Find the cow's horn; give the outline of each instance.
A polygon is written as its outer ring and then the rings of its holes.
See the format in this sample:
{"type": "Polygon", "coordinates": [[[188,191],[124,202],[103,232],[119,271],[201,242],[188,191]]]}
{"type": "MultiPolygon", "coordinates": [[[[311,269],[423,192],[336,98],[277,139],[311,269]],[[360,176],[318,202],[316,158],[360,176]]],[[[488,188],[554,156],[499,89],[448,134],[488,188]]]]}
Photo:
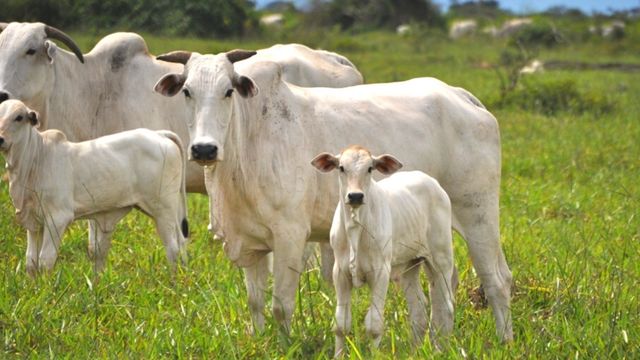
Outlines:
{"type": "Polygon", "coordinates": [[[0,22],[0,32],[4,30],[9,24],[4,22],[0,22]]]}
{"type": "Polygon", "coordinates": [[[179,50],[181,51],[173,51],[165,54],[159,55],[155,58],[158,60],[162,60],[163,61],[177,63],[186,64],[190,58],[192,54],[193,53],[189,51],[185,51],[179,50]]]}
{"type": "Polygon", "coordinates": [[[257,54],[257,52],[256,51],[252,51],[236,49],[228,52],[227,51],[226,55],[229,61],[232,63],[246,59],[252,56],[257,54]]]}
{"type": "Polygon", "coordinates": [[[45,25],[45,32],[48,38],[56,39],[61,41],[64,44],[74,53],[81,63],[84,63],[83,55],[81,51],[74,41],[66,34],[58,29],[48,25],[45,25]]]}

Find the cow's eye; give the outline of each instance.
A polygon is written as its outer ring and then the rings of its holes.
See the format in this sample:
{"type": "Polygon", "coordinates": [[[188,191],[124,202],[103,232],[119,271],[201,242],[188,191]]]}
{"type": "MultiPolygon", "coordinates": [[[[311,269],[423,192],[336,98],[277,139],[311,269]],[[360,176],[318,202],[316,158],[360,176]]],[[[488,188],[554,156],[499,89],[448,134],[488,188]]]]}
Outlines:
{"type": "Polygon", "coordinates": [[[36,52],[36,50],[32,48],[31,48],[26,51],[26,55],[34,55],[36,52]]]}
{"type": "Polygon", "coordinates": [[[15,119],[16,122],[20,122],[23,118],[23,117],[22,115],[18,115],[15,119]]]}
{"type": "Polygon", "coordinates": [[[185,97],[190,98],[191,98],[191,95],[188,89],[185,88],[181,91],[184,93],[185,97]]]}
{"type": "Polygon", "coordinates": [[[339,166],[340,173],[341,172],[345,173],[343,172],[345,171],[343,166],[339,166]]]}
{"type": "Polygon", "coordinates": [[[373,169],[374,168],[370,167],[368,169],[368,173],[371,173],[373,169]]]}
{"type": "Polygon", "coordinates": [[[225,94],[225,98],[227,98],[231,97],[231,96],[233,93],[233,89],[228,89],[225,94]]]}

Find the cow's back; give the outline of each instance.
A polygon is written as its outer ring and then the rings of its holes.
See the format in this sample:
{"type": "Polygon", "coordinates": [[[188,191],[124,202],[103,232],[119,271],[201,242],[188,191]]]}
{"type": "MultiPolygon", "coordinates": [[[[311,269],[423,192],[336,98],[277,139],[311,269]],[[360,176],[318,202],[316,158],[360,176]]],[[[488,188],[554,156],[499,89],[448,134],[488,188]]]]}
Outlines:
{"type": "Polygon", "coordinates": [[[79,143],[69,143],[73,166],[74,198],[76,202],[77,217],[101,211],[94,204],[106,209],[141,205],[163,193],[180,191],[182,164],[182,157],[180,149],[172,140],[148,129],[135,129],[79,143]]]}

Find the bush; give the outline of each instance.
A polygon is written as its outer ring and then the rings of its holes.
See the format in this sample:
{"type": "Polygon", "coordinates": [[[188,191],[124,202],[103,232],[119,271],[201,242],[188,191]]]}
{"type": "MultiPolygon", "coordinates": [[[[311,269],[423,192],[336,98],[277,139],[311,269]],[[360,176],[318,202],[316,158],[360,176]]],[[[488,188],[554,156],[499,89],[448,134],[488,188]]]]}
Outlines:
{"type": "Polygon", "coordinates": [[[439,10],[430,0],[334,0],[328,2],[317,0],[313,2],[312,8],[307,17],[308,22],[318,26],[332,26],[337,25],[343,30],[369,30],[382,28],[395,29],[398,25],[413,22],[427,23],[431,26],[445,28],[446,22],[439,10]]]}
{"type": "Polygon", "coordinates": [[[540,113],[548,116],[552,116],[564,112],[569,112],[577,114],[587,113],[602,114],[611,111],[615,108],[614,102],[605,95],[594,93],[584,93],[579,90],[574,80],[554,80],[527,79],[527,81],[523,80],[517,88],[510,92],[505,94],[504,97],[495,104],[499,107],[516,107],[528,111],[540,113]]]}
{"type": "Polygon", "coordinates": [[[526,47],[552,47],[562,43],[562,37],[550,24],[539,24],[535,23],[525,27],[516,33],[511,40],[511,42],[519,44],[526,47]]]}

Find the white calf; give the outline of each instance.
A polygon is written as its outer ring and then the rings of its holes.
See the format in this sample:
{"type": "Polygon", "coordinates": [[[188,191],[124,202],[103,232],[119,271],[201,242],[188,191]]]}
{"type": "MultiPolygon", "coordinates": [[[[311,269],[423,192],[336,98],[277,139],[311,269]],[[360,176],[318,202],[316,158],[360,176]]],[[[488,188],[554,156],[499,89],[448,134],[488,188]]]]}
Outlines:
{"type": "Polygon", "coordinates": [[[98,269],[102,270],[110,244],[111,235],[117,222],[133,208],[137,208],[154,219],[158,233],[164,244],[168,260],[174,264],[179,255],[186,256],[183,249],[188,232],[186,213],[185,170],[186,161],[179,138],[172,132],[137,129],[76,143],[67,141],[63,133],[56,130],[38,132],[34,126],[38,124],[37,115],[18,100],[8,100],[0,104],[0,150],[4,153],[9,175],[10,193],[18,220],[28,231],[27,272],[34,276],[38,269],[51,270],[56,260],[62,235],[70,222],[79,218],[90,218],[96,220],[98,226],[89,249],[98,269]]]}
{"type": "Polygon", "coordinates": [[[335,156],[327,153],[319,154],[311,164],[324,173],[336,168],[340,170],[339,182],[340,198],[333,219],[330,236],[335,258],[333,275],[337,298],[336,311],[336,357],[344,351],[345,337],[351,329],[350,293],[352,286],[359,287],[366,281],[371,289],[371,302],[365,321],[366,333],[373,338],[373,347],[378,347],[383,330],[383,314],[386,294],[390,277],[394,273],[399,274],[407,301],[415,344],[421,344],[427,328],[426,301],[419,279],[420,264],[424,263],[429,278],[431,302],[431,340],[437,345],[435,335],[446,336],[452,332],[454,306],[452,277],[454,272],[451,227],[451,207],[449,198],[436,180],[420,171],[401,172],[378,182],[374,181],[371,174],[374,169],[388,176],[403,166],[391,155],[372,156],[368,150],[358,146],[352,146],[335,156]]]}

